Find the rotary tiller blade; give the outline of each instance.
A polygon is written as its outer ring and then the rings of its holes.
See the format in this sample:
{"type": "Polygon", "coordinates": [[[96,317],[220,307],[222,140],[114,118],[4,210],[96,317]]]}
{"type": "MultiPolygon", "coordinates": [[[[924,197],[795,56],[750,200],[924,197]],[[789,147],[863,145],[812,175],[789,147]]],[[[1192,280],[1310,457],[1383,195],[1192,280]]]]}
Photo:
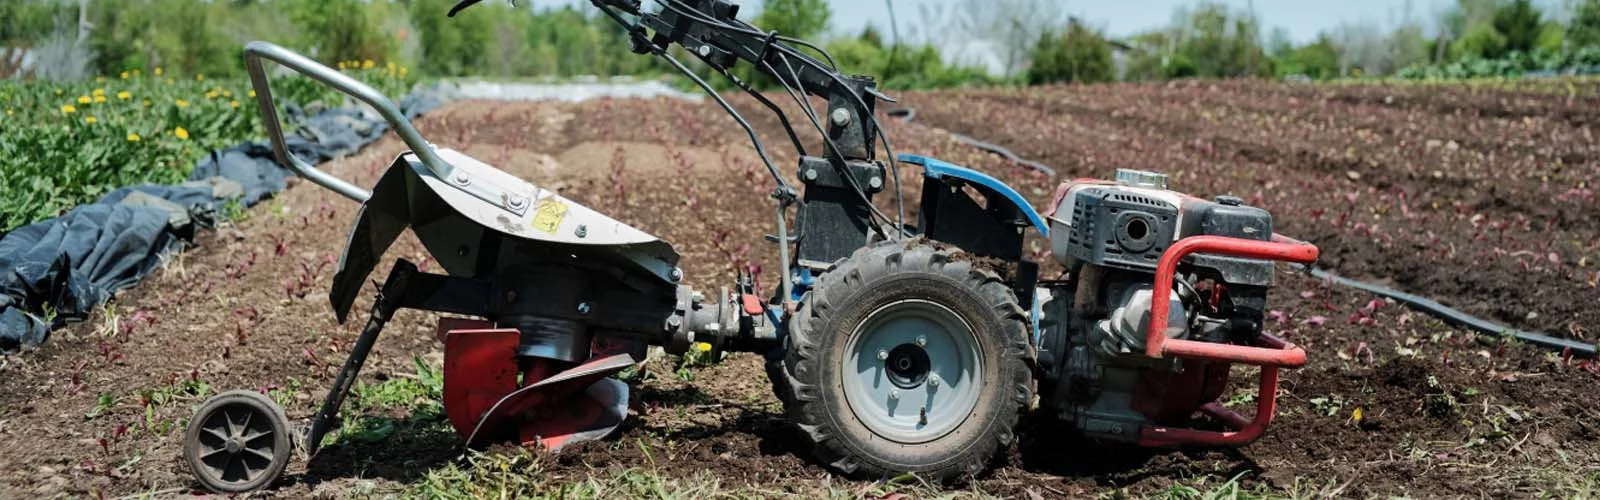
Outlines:
{"type": "Polygon", "coordinates": [[[520,388],[503,397],[485,412],[467,439],[468,447],[477,447],[516,436],[523,443],[554,451],[566,445],[604,437],[621,424],[626,416],[629,389],[624,382],[605,378],[635,364],[635,359],[627,354],[618,354],[592,360],[520,388]]]}

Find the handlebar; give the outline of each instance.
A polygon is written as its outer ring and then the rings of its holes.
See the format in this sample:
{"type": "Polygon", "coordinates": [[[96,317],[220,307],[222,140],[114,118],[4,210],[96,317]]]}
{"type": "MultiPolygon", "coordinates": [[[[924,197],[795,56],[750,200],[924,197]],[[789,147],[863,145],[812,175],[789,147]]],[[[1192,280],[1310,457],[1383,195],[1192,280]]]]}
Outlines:
{"type": "Polygon", "coordinates": [[[401,139],[417,156],[425,167],[439,179],[449,179],[455,168],[437,156],[432,147],[417,131],[396,104],[374,88],[344,74],[285,48],[268,42],[256,41],[246,45],[244,52],[246,66],[267,130],[275,157],[282,164],[313,182],[363,204],[371,196],[370,192],[318,169],[294,156],[288,149],[269,82],[261,60],[266,59],[325,84],[371,106],[383,117],[401,139]]]}

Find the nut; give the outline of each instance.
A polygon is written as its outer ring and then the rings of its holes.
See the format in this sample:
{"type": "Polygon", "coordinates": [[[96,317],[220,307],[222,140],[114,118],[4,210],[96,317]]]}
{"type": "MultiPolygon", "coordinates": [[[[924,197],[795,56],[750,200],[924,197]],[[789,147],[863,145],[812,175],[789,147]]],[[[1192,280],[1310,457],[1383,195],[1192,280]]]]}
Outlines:
{"type": "Polygon", "coordinates": [[[842,108],[838,108],[830,113],[830,119],[833,125],[837,127],[845,127],[850,125],[852,121],[852,114],[848,109],[842,108]]]}

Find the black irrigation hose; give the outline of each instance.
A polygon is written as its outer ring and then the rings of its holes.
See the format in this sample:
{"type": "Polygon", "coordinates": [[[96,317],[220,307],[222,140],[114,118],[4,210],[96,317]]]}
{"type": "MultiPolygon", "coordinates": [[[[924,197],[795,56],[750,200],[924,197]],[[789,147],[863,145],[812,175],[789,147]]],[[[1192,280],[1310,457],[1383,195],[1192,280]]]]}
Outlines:
{"type": "MultiPolygon", "coordinates": [[[[1433,300],[1370,283],[1337,276],[1319,268],[1305,266],[1305,270],[1314,278],[1395,300],[1421,312],[1438,318],[1450,325],[1465,328],[1493,336],[1508,338],[1582,358],[1597,358],[1597,345],[1578,340],[1559,338],[1547,334],[1515,329],[1464,313],[1433,300]]],[[[959,142],[1000,155],[1016,163],[1028,166],[1055,178],[1055,171],[1047,166],[1018,157],[1008,149],[963,135],[952,133],[953,137],[959,142]]],[[[917,112],[912,107],[888,111],[889,115],[910,123],[915,117],[917,112]]]]}
{"type": "Polygon", "coordinates": [[[1341,277],[1315,267],[1305,267],[1312,277],[1395,300],[1427,314],[1434,316],[1453,326],[1463,327],[1486,334],[1518,340],[1530,344],[1565,353],[1570,352],[1573,356],[1583,358],[1596,358],[1597,345],[1576,340],[1559,338],[1545,334],[1515,329],[1464,313],[1427,298],[1405,293],[1374,284],[1341,277]]]}
{"type": "MultiPolygon", "coordinates": [[[[1053,168],[1038,162],[1022,158],[1007,148],[958,133],[947,132],[957,141],[972,147],[1002,156],[1010,161],[1037,170],[1053,180],[1056,176],[1056,172],[1053,168]]],[[[900,118],[906,122],[911,122],[916,116],[915,108],[900,108],[888,112],[889,116],[900,118]]]]}

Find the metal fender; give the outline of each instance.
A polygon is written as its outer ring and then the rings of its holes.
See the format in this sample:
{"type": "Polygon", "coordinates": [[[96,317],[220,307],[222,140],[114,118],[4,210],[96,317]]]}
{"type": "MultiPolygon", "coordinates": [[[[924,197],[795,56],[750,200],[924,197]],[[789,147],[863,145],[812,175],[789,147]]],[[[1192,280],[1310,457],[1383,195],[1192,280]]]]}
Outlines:
{"type": "Polygon", "coordinates": [[[341,323],[378,259],[404,230],[410,227],[435,261],[452,276],[473,277],[482,272],[481,263],[498,261],[497,246],[482,243],[499,236],[556,247],[606,247],[606,251],[642,272],[670,283],[679,257],[669,244],[654,236],[453,150],[434,148],[433,153],[453,167],[449,179],[439,179],[411,151],[400,155],[375,185],[370,197],[364,202],[352,229],[329,296],[341,323]]]}
{"type": "Polygon", "coordinates": [[[900,162],[917,165],[923,168],[925,177],[932,178],[952,177],[972,183],[981,190],[986,191],[985,196],[998,195],[1018,209],[1039,232],[1042,236],[1048,236],[1049,230],[1043,218],[1027,201],[1022,195],[1001,181],[982,172],[936,159],[912,154],[902,154],[897,157],[900,162]]]}

